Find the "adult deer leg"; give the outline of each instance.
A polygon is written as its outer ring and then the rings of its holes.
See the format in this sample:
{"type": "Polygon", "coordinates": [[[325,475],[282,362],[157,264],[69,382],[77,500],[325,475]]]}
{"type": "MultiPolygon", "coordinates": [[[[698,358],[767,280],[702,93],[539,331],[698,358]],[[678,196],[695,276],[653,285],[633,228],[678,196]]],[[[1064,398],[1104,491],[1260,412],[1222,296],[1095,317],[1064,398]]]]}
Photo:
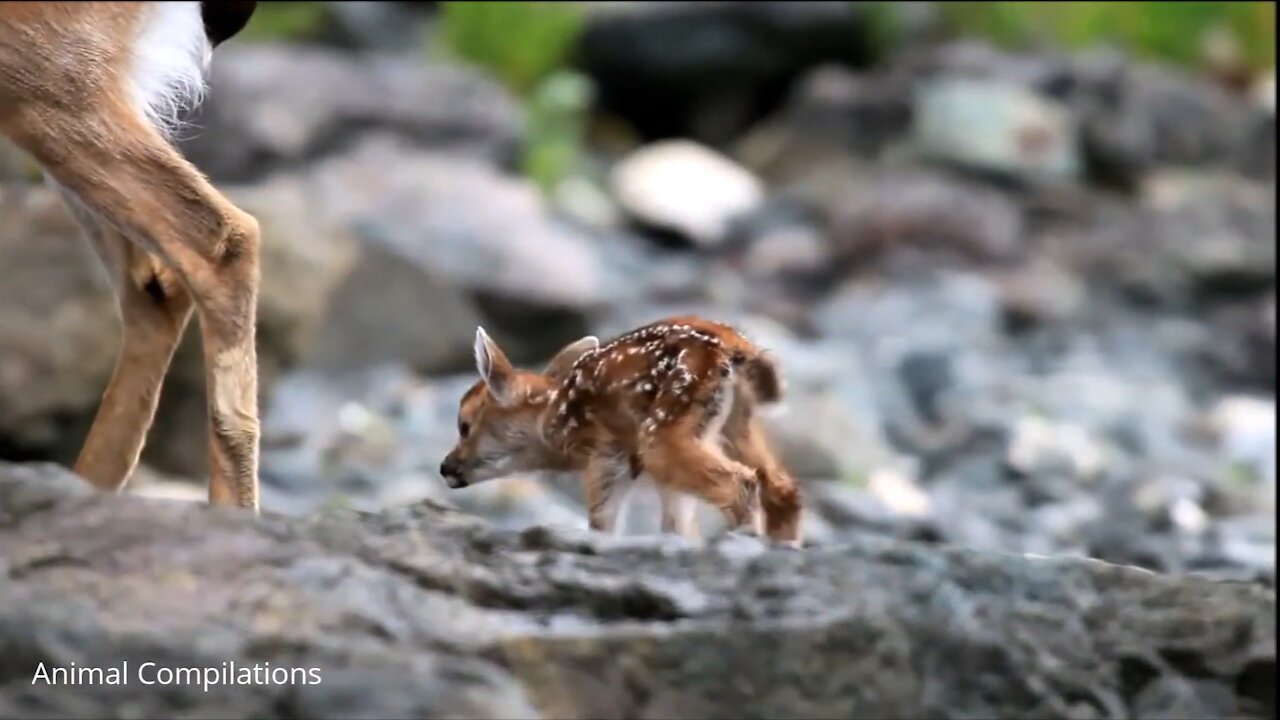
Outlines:
{"type": "Polygon", "coordinates": [[[259,277],[259,232],[256,220],[227,201],[122,97],[104,96],[74,111],[58,107],[40,107],[17,121],[9,133],[61,185],[74,194],[91,212],[162,261],[189,291],[198,315],[203,344],[209,419],[210,502],[258,509],[257,473],[259,432],[255,340],[256,308],[259,277]]]}
{"type": "Polygon", "coordinates": [[[100,221],[70,193],[64,192],[66,201],[107,270],[116,295],[123,329],[122,343],[114,371],[75,465],[75,471],[98,489],[118,492],[125,486],[136,465],[155,414],[164,377],[191,314],[192,302],[190,295],[174,274],[112,227],[100,221]]]}

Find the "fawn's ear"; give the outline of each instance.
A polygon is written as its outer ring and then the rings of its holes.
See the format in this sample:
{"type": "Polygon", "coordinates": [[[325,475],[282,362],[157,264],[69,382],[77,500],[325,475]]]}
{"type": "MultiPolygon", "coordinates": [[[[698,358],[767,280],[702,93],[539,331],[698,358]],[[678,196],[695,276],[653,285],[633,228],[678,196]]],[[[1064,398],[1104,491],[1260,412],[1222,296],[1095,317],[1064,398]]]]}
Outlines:
{"type": "Polygon", "coordinates": [[[594,336],[586,336],[565,346],[549,362],[544,370],[544,374],[550,377],[557,378],[563,377],[571,369],[573,365],[582,355],[599,348],[599,339],[594,336]]]}
{"type": "Polygon", "coordinates": [[[485,383],[489,392],[502,406],[514,405],[514,380],[515,370],[505,354],[481,327],[477,327],[474,348],[477,371],[485,383]]]}

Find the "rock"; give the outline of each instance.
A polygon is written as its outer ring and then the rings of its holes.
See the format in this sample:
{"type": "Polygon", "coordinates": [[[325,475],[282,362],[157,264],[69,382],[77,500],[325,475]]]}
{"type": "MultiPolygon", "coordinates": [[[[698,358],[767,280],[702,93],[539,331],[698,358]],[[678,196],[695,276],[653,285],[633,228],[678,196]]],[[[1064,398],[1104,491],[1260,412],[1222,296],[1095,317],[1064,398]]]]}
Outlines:
{"type": "Polygon", "coordinates": [[[520,139],[521,114],[513,99],[492,81],[463,66],[424,63],[421,58],[368,53],[354,56],[335,50],[264,44],[230,44],[220,49],[212,65],[209,96],[190,120],[198,132],[189,132],[180,146],[185,154],[216,181],[248,182],[273,171],[339,152],[354,138],[371,131],[389,132],[418,146],[499,163],[509,162],[520,139]]]}
{"type": "Polygon", "coordinates": [[[836,263],[858,267],[897,256],[927,253],[931,257],[985,264],[1005,261],[1017,256],[1025,234],[1022,210],[1010,198],[998,191],[939,174],[916,171],[891,171],[880,173],[861,173],[845,178],[843,188],[835,198],[823,202],[836,263]]]}
{"type": "Polygon", "coordinates": [[[814,325],[823,335],[852,343],[865,363],[868,380],[888,432],[919,451],[962,443],[975,427],[1007,417],[1006,409],[993,402],[1003,379],[1016,371],[1016,360],[1008,353],[1000,328],[998,296],[994,285],[977,275],[954,272],[938,272],[902,278],[891,286],[851,282],[814,310],[814,325]]]}
{"type": "Polygon", "coordinates": [[[999,274],[997,280],[1005,316],[1014,326],[1039,325],[1055,325],[1077,319],[1084,311],[1087,305],[1086,289],[1082,280],[1056,263],[1044,258],[1037,258],[1023,265],[999,274]]]}
{"type": "Polygon", "coordinates": [[[1218,400],[1199,420],[1199,425],[1215,443],[1222,457],[1243,471],[1236,475],[1251,486],[1250,502],[1274,513],[1276,476],[1276,405],[1274,397],[1231,396],[1218,400]]]}
{"type": "Polygon", "coordinates": [[[1075,125],[1067,107],[1011,83],[967,78],[936,78],[924,82],[917,87],[913,116],[912,141],[915,150],[927,159],[1007,176],[1030,182],[1073,180],[1080,171],[1081,162],[1075,125]]]}
{"type": "Polygon", "coordinates": [[[10,672],[0,687],[0,712],[21,716],[86,716],[125,706],[146,715],[227,713],[257,717],[410,715],[487,717],[722,716],[777,717],[970,715],[1079,717],[1156,716],[1168,695],[1211,716],[1274,716],[1275,592],[1266,585],[1157,574],[1087,560],[1038,558],[866,539],[798,552],[767,548],[749,537],[692,545],[671,537],[615,540],[578,530],[536,526],[517,533],[495,529],[427,502],[374,514],[333,511],[302,519],[212,509],[198,505],[92,494],[54,467],[0,465],[0,562],[9,582],[0,585],[0,641],[10,672]],[[30,682],[39,665],[101,667],[125,661],[171,667],[267,664],[274,668],[317,668],[320,683],[165,686],[86,684],[52,687],[30,682]],[[857,682],[813,682],[807,662],[826,668],[856,669],[857,682]]]}
{"type": "Polygon", "coordinates": [[[1259,298],[1225,303],[1211,311],[1209,318],[1209,338],[1201,347],[1203,357],[1213,372],[1231,386],[1248,389],[1274,390],[1276,386],[1276,365],[1272,360],[1276,353],[1276,297],[1274,291],[1259,298]]]}
{"type": "Polygon", "coordinates": [[[651,144],[639,149],[620,161],[611,171],[610,184],[618,205],[632,217],[645,225],[675,233],[701,246],[713,246],[727,238],[733,220],[758,208],[763,204],[765,191],[759,180],[729,159],[706,147],[684,140],[670,140],[651,144]]]}
{"type": "Polygon", "coordinates": [[[956,42],[939,46],[916,56],[909,65],[918,76],[996,80],[1023,86],[1045,97],[1057,99],[1067,107],[1079,132],[1083,161],[1092,179],[1129,186],[1137,184],[1148,171],[1163,166],[1235,168],[1257,178],[1274,178],[1275,116],[1209,81],[1100,50],[1073,55],[1002,52],[978,42],[956,42]]]}
{"type": "Polygon", "coordinates": [[[1275,287],[1275,202],[1270,187],[1229,175],[1193,173],[1156,173],[1144,185],[1142,204],[1136,208],[1096,198],[1082,223],[1060,227],[1058,237],[1050,240],[1061,245],[1059,256],[1073,272],[1087,277],[1094,286],[1107,286],[1143,303],[1153,303],[1183,312],[1199,312],[1220,302],[1261,295],[1275,287]]]}
{"type": "Polygon", "coordinates": [[[1252,95],[1255,103],[1262,108],[1274,116],[1275,112],[1276,96],[1276,76],[1274,68],[1264,76],[1258,79],[1253,89],[1252,95]]]}
{"type": "Polygon", "coordinates": [[[1076,424],[1051,422],[1037,416],[1027,416],[1017,420],[1010,440],[1006,462],[1010,468],[1027,475],[1057,472],[1065,472],[1074,479],[1084,482],[1096,480],[1108,462],[1107,448],[1091,437],[1086,429],[1076,424]]]}
{"type": "Polygon", "coordinates": [[[54,191],[46,186],[0,185],[0,267],[5,278],[0,283],[0,455],[11,457],[56,457],[68,463],[74,460],[81,438],[114,367],[120,332],[113,292],[96,256],[54,191]]]}
{"type": "Polygon", "coordinates": [[[718,147],[774,108],[784,96],[790,83],[808,68],[827,63],[860,64],[871,57],[871,10],[863,4],[832,2],[725,2],[709,3],[673,2],[669,3],[586,3],[586,25],[576,50],[581,66],[599,88],[601,109],[626,120],[647,139],[686,137],[718,147]]]}
{"type": "Polygon", "coordinates": [[[870,159],[880,158],[889,146],[905,137],[910,130],[913,101],[909,79],[891,69],[884,72],[859,72],[838,65],[824,65],[810,71],[800,78],[780,110],[750,130],[735,146],[734,155],[771,183],[787,181],[810,172],[813,166],[847,154],[870,159]]]}
{"type": "Polygon", "coordinates": [[[373,5],[326,1],[323,5],[326,13],[324,40],[329,44],[346,49],[405,52],[420,52],[424,27],[425,9],[430,3],[389,2],[373,5]]]}

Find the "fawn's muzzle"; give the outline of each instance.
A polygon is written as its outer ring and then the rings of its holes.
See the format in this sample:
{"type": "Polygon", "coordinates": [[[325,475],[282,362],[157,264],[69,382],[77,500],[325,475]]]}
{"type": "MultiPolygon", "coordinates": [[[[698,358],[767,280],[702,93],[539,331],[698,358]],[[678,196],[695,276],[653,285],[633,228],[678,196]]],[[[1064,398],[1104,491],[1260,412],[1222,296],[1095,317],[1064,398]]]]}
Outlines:
{"type": "Polygon", "coordinates": [[[440,473],[450,488],[455,489],[466,487],[467,483],[463,477],[461,464],[451,454],[443,460],[440,467],[440,473]]]}

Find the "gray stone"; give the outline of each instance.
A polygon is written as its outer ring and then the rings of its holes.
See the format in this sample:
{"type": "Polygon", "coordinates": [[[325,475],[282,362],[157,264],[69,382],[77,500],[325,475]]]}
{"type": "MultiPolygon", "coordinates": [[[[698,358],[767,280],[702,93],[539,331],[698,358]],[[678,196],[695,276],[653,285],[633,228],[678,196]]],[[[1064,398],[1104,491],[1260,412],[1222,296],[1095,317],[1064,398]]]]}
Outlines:
{"type": "Polygon", "coordinates": [[[986,264],[1012,258],[1021,250],[1026,231],[1023,210],[1009,197],[996,190],[932,172],[891,170],[882,172],[863,172],[847,175],[831,198],[817,201],[824,211],[836,262],[859,269],[918,254],[986,264]]]}
{"type": "Polygon", "coordinates": [[[1080,173],[1082,164],[1075,122],[1067,107],[1015,84],[993,80],[942,77],[923,81],[917,86],[913,116],[912,142],[915,150],[928,159],[1004,175],[1031,182],[1072,180],[1080,173]]]}
{"type": "Polygon", "coordinates": [[[642,147],[619,161],[611,170],[610,181],[612,191],[620,207],[639,223],[676,234],[699,246],[715,246],[726,239],[735,220],[757,210],[764,202],[765,190],[763,184],[748,171],[710,148],[684,140],[667,140],[642,147]]]}
{"type": "Polygon", "coordinates": [[[99,261],[53,189],[41,186],[0,186],[0,274],[0,426],[0,447],[73,459],[79,443],[76,431],[87,423],[111,373],[121,339],[113,292],[99,261]]]}
{"type": "Polygon", "coordinates": [[[750,2],[586,3],[586,25],[576,50],[581,66],[599,87],[601,108],[626,120],[646,138],[686,137],[718,146],[760,117],[793,80],[809,68],[826,63],[855,64],[871,56],[872,13],[867,5],[858,3],[806,2],[750,2]]]}
{"type": "Polygon", "coordinates": [[[364,717],[376,715],[498,717],[813,717],[961,715],[991,717],[1162,717],[1169,707],[1195,708],[1212,717],[1274,716],[1275,589],[1258,584],[1164,575],[1089,560],[1033,557],[867,539],[793,552],[737,536],[695,545],[671,537],[616,540],[579,530],[541,526],[505,532],[425,502],[372,514],[333,511],[296,519],[124,496],[86,495],[59,471],[2,465],[0,477],[0,641],[7,671],[0,683],[0,711],[22,717],[174,715],[364,717]],[[269,664],[274,668],[318,668],[321,683],[195,686],[32,685],[38,663],[95,667],[126,660],[170,667],[269,664]]]}
{"type": "Polygon", "coordinates": [[[191,118],[193,128],[183,134],[182,151],[198,166],[218,181],[250,181],[284,166],[291,166],[340,151],[355,137],[373,130],[393,133],[422,147],[461,154],[493,162],[508,162],[519,140],[521,119],[519,107],[499,86],[476,71],[460,65],[425,63],[419,58],[368,52],[354,56],[328,48],[232,43],[220,49],[213,60],[209,97],[191,118]]]}

